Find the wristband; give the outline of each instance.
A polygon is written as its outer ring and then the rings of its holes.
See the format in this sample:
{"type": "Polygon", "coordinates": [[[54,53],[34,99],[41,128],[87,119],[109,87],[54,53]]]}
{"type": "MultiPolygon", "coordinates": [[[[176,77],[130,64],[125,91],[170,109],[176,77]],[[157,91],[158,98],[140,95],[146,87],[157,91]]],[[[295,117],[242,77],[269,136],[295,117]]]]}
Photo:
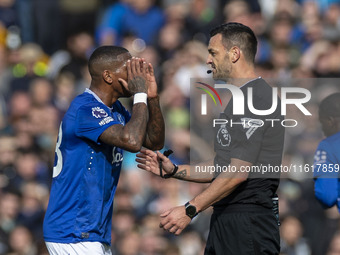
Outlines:
{"type": "MultiPolygon", "coordinates": [[[[159,161],[160,177],[166,179],[171,177],[178,171],[178,167],[176,164],[172,164],[174,165],[174,169],[172,173],[163,175],[162,168],[162,160],[159,161]]],[[[166,151],[162,154],[167,157],[173,153],[174,152],[170,149],[166,151]]]]}
{"type": "Polygon", "coordinates": [[[170,178],[176,174],[178,170],[178,166],[176,164],[172,164],[174,165],[174,169],[172,173],[167,174],[163,175],[163,178],[166,179],[170,178]]]}
{"type": "Polygon", "coordinates": [[[145,103],[147,106],[147,94],[145,93],[137,93],[135,94],[134,95],[134,99],[133,104],[141,103],[145,103]]]}

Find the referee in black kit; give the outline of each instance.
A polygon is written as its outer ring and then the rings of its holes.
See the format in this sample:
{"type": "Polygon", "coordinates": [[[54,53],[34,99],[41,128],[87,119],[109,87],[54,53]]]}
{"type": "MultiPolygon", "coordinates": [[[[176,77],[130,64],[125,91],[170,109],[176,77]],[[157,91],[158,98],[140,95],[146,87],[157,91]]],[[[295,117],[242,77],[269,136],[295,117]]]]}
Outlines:
{"type": "MultiPolygon", "coordinates": [[[[252,172],[220,173],[217,177],[212,173],[207,173],[208,176],[195,178],[193,172],[190,176],[190,165],[175,166],[169,159],[159,152],[155,152],[148,150],[142,150],[138,155],[137,161],[142,169],[167,178],[171,177],[187,181],[202,182],[210,182],[209,186],[202,192],[184,205],[172,208],[161,214],[160,227],[178,236],[197,214],[213,205],[214,211],[211,218],[210,231],[205,250],[205,255],[279,254],[280,248],[279,223],[273,205],[273,200],[279,184],[279,176],[255,176],[252,172]],[[159,164],[160,160],[162,164],[162,173],[160,173],[159,164]]],[[[250,28],[239,23],[227,23],[213,29],[210,33],[211,37],[208,48],[209,54],[207,64],[211,66],[214,79],[226,81],[240,88],[244,95],[244,115],[233,115],[233,97],[219,118],[228,120],[227,124],[217,128],[215,147],[216,157],[209,165],[229,166],[238,170],[255,166],[280,166],[282,157],[284,134],[284,128],[280,125],[281,121],[277,121],[273,123],[265,119],[275,119],[282,120],[279,97],[276,111],[266,116],[255,115],[248,108],[247,88],[253,88],[253,107],[258,110],[266,110],[272,107],[272,88],[261,78],[256,76],[254,69],[254,61],[257,48],[257,40],[253,32],[250,28]],[[233,125],[229,123],[249,123],[252,118],[257,120],[251,121],[252,125],[233,125]],[[262,120],[263,125],[255,125],[262,120]]]]}

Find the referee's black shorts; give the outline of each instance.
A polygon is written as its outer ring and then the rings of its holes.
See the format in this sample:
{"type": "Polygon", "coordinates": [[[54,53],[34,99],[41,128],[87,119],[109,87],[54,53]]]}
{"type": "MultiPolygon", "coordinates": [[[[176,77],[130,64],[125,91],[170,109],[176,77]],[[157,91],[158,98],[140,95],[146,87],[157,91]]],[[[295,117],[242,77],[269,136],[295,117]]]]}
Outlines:
{"type": "Polygon", "coordinates": [[[280,240],[279,229],[276,218],[272,210],[256,205],[235,205],[233,206],[228,206],[227,210],[219,211],[215,209],[211,217],[210,230],[205,250],[205,255],[272,255],[279,254],[280,250],[280,240]]]}

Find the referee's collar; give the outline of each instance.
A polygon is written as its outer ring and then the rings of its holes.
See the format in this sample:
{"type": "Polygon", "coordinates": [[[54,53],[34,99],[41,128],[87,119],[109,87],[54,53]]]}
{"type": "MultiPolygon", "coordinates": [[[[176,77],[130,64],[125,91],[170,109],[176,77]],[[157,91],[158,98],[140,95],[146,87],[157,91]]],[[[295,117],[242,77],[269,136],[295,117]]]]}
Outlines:
{"type": "MultiPolygon", "coordinates": [[[[86,87],[85,92],[90,94],[93,95],[96,100],[101,103],[105,105],[106,106],[101,99],[94,93],[96,92],[94,92],[88,88],[87,89],[86,87]]],[[[113,108],[112,107],[108,107],[107,105],[107,107],[112,111],[113,108]]]]}
{"type": "Polygon", "coordinates": [[[258,79],[262,79],[262,77],[260,76],[258,77],[253,79],[247,82],[240,87],[238,88],[241,88],[250,83],[258,79]]]}

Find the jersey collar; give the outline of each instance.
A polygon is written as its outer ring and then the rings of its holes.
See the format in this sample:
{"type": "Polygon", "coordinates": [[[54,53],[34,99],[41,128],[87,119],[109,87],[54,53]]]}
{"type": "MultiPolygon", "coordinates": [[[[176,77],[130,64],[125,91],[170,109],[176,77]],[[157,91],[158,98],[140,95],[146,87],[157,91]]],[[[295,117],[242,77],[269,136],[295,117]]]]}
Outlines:
{"type": "MultiPolygon", "coordinates": [[[[94,93],[96,92],[94,92],[88,88],[87,89],[86,87],[85,92],[90,94],[93,95],[96,100],[101,103],[105,105],[106,106],[101,99],[94,93]]],[[[112,107],[108,107],[107,105],[107,107],[112,111],[113,108],[112,107]]]]}
{"type": "Polygon", "coordinates": [[[260,76],[258,77],[253,79],[247,82],[240,87],[241,88],[250,83],[258,79],[259,79],[263,78],[260,76]]]}

